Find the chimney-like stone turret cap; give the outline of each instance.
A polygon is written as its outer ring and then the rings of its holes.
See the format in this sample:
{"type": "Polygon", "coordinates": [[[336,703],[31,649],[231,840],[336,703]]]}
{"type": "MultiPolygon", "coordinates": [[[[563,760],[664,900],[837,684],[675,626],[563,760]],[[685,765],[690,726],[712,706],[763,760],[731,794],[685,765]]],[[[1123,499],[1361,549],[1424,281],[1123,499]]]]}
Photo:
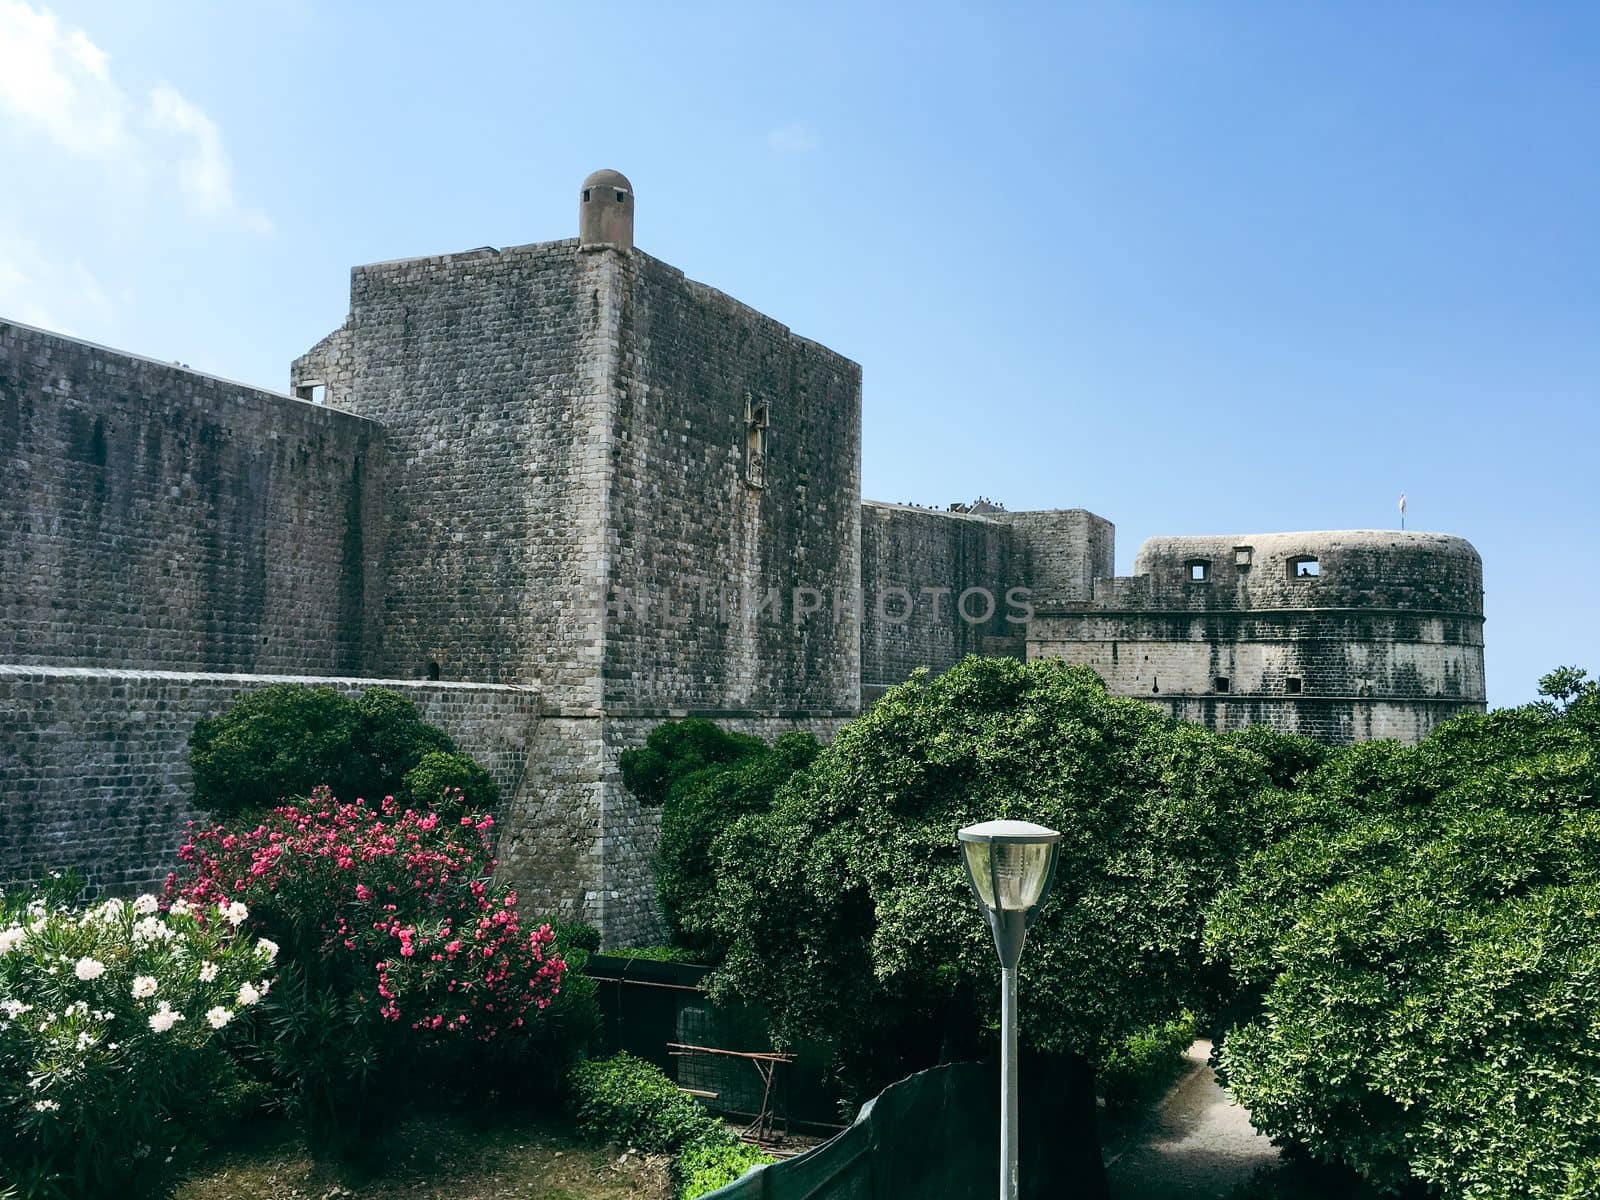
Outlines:
{"type": "Polygon", "coordinates": [[[631,250],[633,246],[634,193],[631,183],[621,172],[603,168],[592,173],[584,180],[580,195],[580,245],[611,245],[623,250],[631,250]]]}

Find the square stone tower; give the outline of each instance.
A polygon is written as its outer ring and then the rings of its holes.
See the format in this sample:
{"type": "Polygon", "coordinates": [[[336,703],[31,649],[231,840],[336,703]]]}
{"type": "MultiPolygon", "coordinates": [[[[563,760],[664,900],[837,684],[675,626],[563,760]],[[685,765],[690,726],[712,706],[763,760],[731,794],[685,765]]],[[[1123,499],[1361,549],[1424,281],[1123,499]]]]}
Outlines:
{"type": "Polygon", "coordinates": [[[500,849],[503,869],[533,910],[596,922],[610,943],[654,935],[656,918],[649,867],[657,815],[640,811],[618,780],[617,755],[665,718],[699,714],[767,736],[798,726],[825,734],[859,709],[861,632],[848,602],[859,591],[861,374],[859,366],[632,247],[633,187],[615,171],[586,179],[580,201],[581,239],[381,263],[352,270],[350,318],[291,367],[295,393],[380,422],[388,452],[381,642],[372,675],[514,684],[538,690],[540,715],[528,730],[528,772],[504,803],[500,849]]]}

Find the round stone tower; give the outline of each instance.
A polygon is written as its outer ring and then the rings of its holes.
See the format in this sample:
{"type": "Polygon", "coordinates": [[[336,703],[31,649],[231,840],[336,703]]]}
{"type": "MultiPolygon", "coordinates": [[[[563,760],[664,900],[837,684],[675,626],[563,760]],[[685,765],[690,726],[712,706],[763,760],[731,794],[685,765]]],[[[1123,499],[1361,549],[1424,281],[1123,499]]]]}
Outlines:
{"type": "Polygon", "coordinates": [[[631,250],[633,245],[634,196],[631,182],[619,172],[604,168],[591,174],[583,181],[580,199],[580,245],[612,245],[624,250],[631,250]]]}

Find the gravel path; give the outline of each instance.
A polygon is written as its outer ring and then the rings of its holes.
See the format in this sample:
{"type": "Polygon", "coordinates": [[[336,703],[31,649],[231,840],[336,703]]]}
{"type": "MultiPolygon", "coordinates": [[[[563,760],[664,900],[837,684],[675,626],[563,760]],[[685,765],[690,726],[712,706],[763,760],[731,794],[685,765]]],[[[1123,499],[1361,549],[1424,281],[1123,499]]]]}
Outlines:
{"type": "Polygon", "coordinates": [[[1278,1152],[1268,1139],[1251,1128],[1247,1114],[1218,1084],[1206,1062],[1211,1050],[1210,1041],[1196,1041],[1187,1052],[1190,1068],[1170,1090],[1148,1120],[1113,1149],[1106,1163],[1111,1200],[1220,1200],[1260,1168],[1278,1161],[1278,1152]]]}

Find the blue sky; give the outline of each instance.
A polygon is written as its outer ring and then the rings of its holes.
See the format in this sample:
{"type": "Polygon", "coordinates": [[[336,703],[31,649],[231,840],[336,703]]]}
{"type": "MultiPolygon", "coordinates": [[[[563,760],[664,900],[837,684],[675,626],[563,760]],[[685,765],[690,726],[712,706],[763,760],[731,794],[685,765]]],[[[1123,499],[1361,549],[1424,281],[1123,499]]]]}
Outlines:
{"type": "Polygon", "coordinates": [[[595,166],[621,168],[636,184],[638,245],[864,364],[866,493],[938,505],[986,494],[1014,508],[1085,506],[1116,521],[1121,570],[1146,535],[1394,526],[1398,493],[1410,494],[1410,526],[1466,535],[1485,557],[1490,702],[1530,699],[1537,675],[1560,662],[1600,669],[1600,486],[1600,5],[1437,4],[684,5],[0,3],[0,314],[279,389],[290,359],[343,320],[352,263],[575,235],[577,183],[595,166]]]}

